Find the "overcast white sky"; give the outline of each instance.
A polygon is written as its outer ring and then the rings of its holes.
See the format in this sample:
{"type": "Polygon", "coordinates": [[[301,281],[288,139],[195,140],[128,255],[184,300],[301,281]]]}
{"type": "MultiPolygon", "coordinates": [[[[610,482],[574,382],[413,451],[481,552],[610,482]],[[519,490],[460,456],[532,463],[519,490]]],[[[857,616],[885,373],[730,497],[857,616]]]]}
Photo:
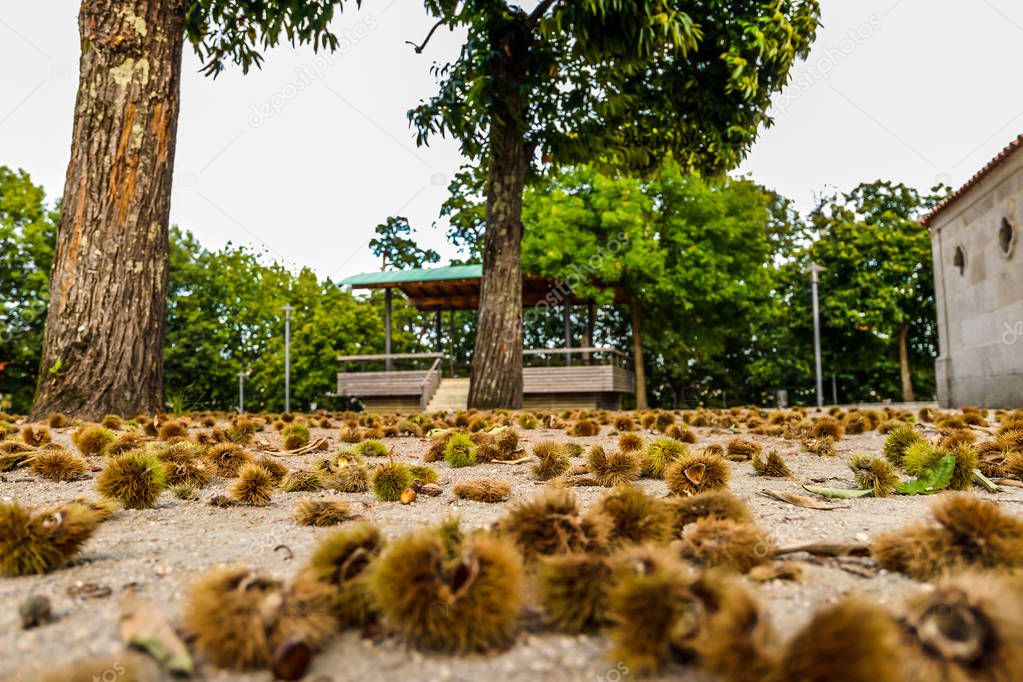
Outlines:
{"type": "MultiPolygon", "coordinates": [[[[365,0],[361,12],[345,12],[335,23],[343,44],[337,54],[318,57],[308,49],[280,48],[268,55],[263,69],[244,76],[234,68],[214,80],[202,76],[189,46],[186,50],[171,218],[212,248],[229,241],[253,246],[291,267],[310,266],[322,275],[336,278],[379,267],[367,249],[374,227],[390,214],[408,215],[422,243],[450,255],[441,229],[432,229],[449,178],[462,162],[454,145],[439,139],[418,149],[405,112],[433,92],[430,63],[457,54],[457,35],[438,31],[423,55],[416,55],[404,40],[420,42],[431,25],[418,0],[365,0]]],[[[1015,0],[822,0],[824,25],[809,60],[797,68],[792,85],[775,100],[776,126],[764,132],[740,170],[809,208],[814,193],[884,177],[924,188],[939,180],[960,185],[1023,129],[1023,90],[1015,81],[1023,32],[1023,5],[1015,0]]],[[[76,0],[0,0],[0,164],[23,168],[54,197],[61,195],[69,149],[79,54],[76,0]]]]}

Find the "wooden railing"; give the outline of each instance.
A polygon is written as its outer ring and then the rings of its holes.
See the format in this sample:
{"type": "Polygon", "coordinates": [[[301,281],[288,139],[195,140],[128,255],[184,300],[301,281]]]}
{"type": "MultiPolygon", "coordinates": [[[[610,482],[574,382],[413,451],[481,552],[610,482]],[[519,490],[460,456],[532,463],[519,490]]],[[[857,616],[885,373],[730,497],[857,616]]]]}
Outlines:
{"type": "Polygon", "coordinates": [[[434,361],[423,382],[422,391],[420,401],[420,408],[425,411],[437,390],[440,384],[442,374],[440,367],[443,357],[437,357],[434,361]]]}
{"type": "Polygon", "coordinates": [[[435,360],[444,358],[444,354],[433,352],[431,353],[401,353],[379,354],[343,355],[336,357],[342,366],[341,372],[346,372],[348,368],[348,363],[375,363],[379,362],[388,364],[388,361],[401,360],[435,360]]]}
{"type": "Polygon", "coordinates": [[[569,348],[543,348],[527,349],[523,351],[523,355],[529,357],[538,357],[547,356],[543,364],[549,366],[553,364],[567,366],[572,366],[573,356],[579,355],[583,364],[609,365],[626,368],[628,367],[630,359],[628,355],[613,347],[573,347],[569,348]],[[553,358],[559,358],[562,362],[552,363],[553,358]]]}

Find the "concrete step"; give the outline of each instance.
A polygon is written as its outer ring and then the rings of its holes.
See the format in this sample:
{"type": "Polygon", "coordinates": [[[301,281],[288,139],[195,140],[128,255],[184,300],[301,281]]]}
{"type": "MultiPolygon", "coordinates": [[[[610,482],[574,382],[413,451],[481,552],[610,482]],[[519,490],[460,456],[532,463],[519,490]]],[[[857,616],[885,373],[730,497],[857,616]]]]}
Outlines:
{"type": "Polygon", "coordinates": [[[469,389],[469,378],[446,378],[441,380],[437,390],[427,407],[427,411],[453,411],[466,409],[469,389]]]}

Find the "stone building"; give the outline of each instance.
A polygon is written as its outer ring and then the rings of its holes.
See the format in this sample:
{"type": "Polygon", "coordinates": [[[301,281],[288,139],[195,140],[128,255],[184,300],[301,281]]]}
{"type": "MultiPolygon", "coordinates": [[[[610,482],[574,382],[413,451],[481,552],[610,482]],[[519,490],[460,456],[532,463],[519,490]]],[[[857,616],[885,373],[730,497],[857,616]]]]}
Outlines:
{"type": "Polygon", "coordinates": [[[1023,139],[1021,135],[964,185],[933,210],[923,221],[931,231],[939,338],[939,355],[936,363],[937,397],[943,406],[976,405],[990,407],[1023,407],[1023,248],[1018,245],[1020,232],[1023,228],[1023,139]]]}

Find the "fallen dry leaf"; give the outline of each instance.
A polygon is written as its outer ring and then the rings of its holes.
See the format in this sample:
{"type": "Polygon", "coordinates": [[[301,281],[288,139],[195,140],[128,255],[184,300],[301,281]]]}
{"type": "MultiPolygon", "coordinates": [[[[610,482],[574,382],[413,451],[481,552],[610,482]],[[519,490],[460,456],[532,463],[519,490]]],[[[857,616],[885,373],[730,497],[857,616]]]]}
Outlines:
{"type": "Polygon", "coordinates": [[[174,675],[191,676],[195,667],[187,648],[158,608],[153,604],[140,600],[132,586],[125,589],[121,603],[120,624],[120,634],[123,641],[128,645],[142,650],[151,656],[163,667],[174,675]]]}
{"type": "Polygon", "coordinates": [[[846,505],[836,505],[830,504],[805,496],[784,491],[778,491],[767,489],[762,489],[759,494],[773,499],[800,507],[818,510],[832,510],[849,507],[846,505]]]}

